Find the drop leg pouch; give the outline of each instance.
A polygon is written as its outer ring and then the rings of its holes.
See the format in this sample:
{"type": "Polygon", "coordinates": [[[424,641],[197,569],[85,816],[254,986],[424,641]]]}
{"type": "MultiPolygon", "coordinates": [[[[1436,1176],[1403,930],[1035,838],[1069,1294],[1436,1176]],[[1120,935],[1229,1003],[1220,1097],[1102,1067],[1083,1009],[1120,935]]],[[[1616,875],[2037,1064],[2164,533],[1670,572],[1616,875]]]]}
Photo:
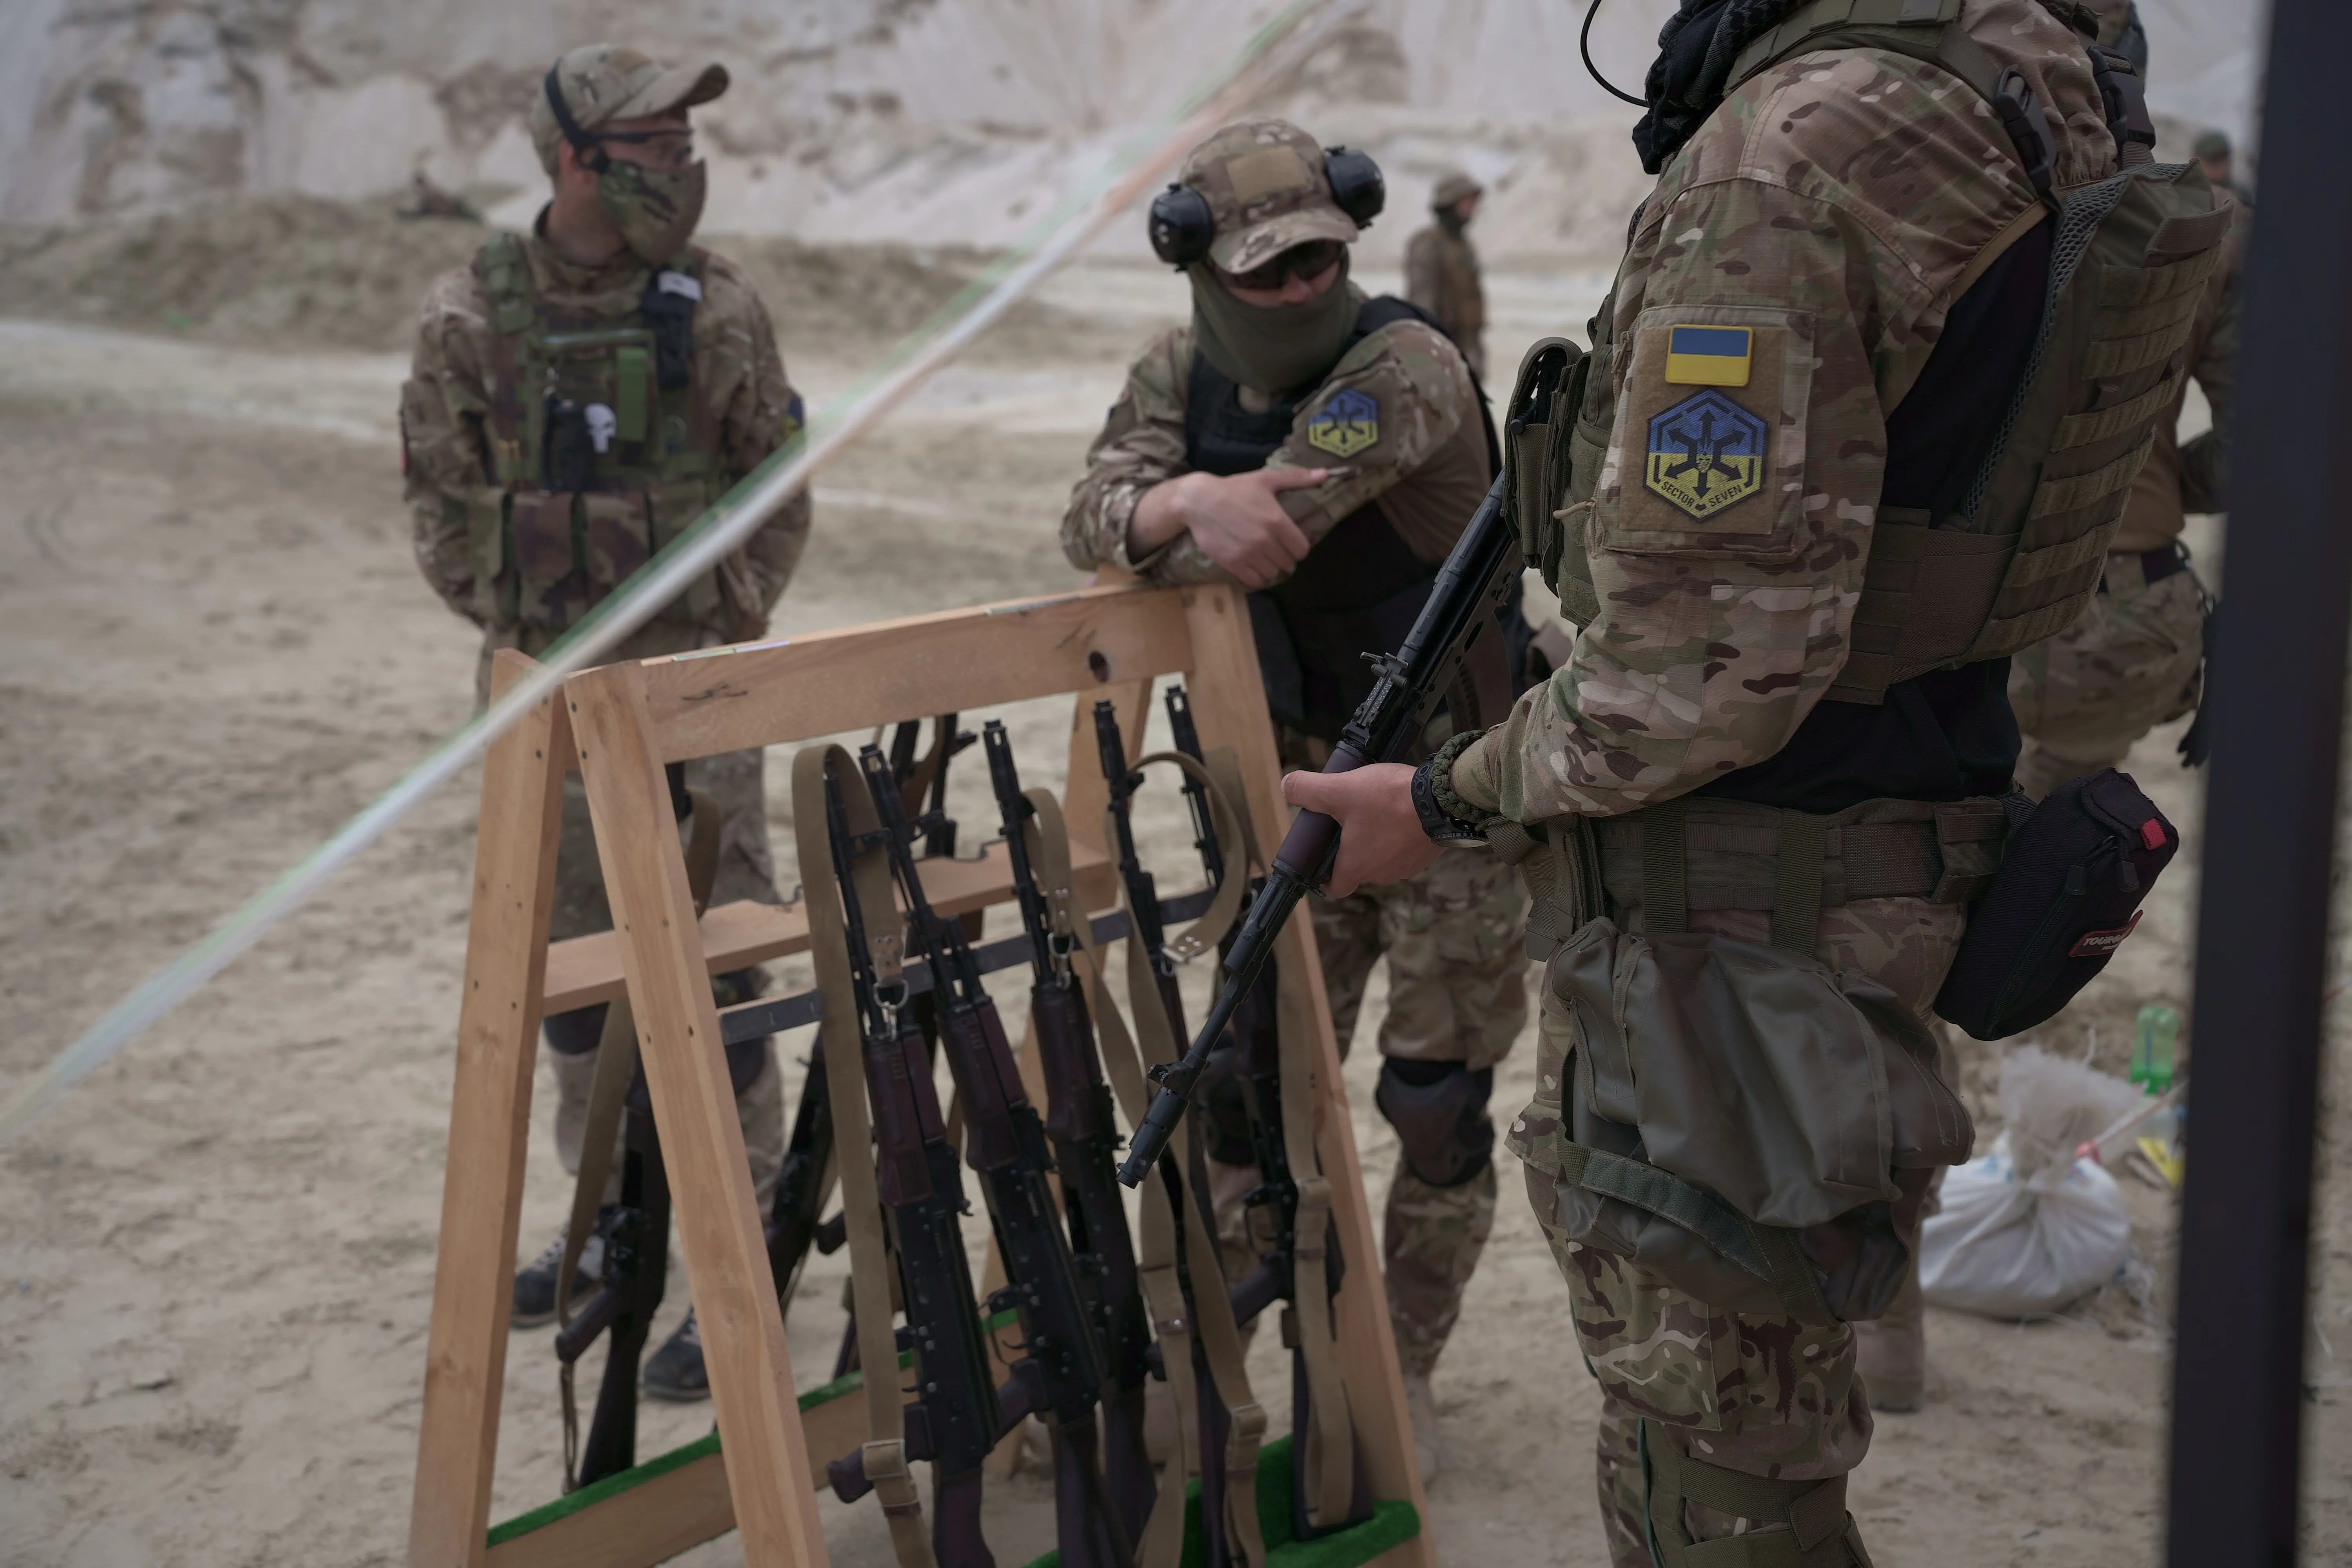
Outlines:
{"type": "Polygon", "coordinates": [[[1974,1132],[1967,1111],[1936,1071],[1936,1043],[1921,1021],[1880,983],[1781,948],[1712,933],[1630,934],[1606,917],[1585,923],[1546,968],[1547,1010],[1568,1025],[1564,1061],[1538,1067],[1562,1100],[1549,1148],[1531,1149],[1530,1184],[1550,1176],[1553,1215],[1570,1240],[1635,1261],[1674,1285],[1723,1310],[1824,1323],[1877,1317],[1899,1290],[1935,1168],[1968,1158],[1974,1132]]]}

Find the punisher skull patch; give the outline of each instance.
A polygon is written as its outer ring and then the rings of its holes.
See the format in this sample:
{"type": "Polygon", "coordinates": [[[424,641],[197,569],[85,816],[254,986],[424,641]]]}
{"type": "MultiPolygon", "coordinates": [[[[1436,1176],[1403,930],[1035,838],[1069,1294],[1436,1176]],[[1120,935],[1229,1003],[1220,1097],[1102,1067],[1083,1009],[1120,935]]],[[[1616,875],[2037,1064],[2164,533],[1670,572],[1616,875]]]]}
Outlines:
{"type": "Polygon", "coordinates": [[[1380,438],[1380,409],[1376,398],[1357,389],[1345,389],[1333,395],[1307,422],[1307,439],[1310,447],[1345,460],[1377,444],[1380,438]]]}
{"type": "Polygon", "coordinates": [[[1705,521],[1762,491],[1769,430],[1766,422],[1721,392],[1710,389],[1686,398],[1649,420],[1644,487],[1694,520],[1705,521]]]}

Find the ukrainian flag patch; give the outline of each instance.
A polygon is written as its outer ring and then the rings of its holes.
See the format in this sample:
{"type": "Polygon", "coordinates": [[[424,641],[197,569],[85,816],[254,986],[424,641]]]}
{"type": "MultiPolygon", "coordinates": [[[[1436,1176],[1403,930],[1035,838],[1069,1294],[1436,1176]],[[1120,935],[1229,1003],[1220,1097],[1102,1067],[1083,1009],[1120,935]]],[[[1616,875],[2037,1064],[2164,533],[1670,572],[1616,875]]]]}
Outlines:
{"type": "Polygon", "coordinates": [[[1707,386],[1745,387],[1749,384],[1754,336],[1750,328],[1705,325],[1675,325],[1669,329],[1664,380],[1671,384],[1707,386]]]}

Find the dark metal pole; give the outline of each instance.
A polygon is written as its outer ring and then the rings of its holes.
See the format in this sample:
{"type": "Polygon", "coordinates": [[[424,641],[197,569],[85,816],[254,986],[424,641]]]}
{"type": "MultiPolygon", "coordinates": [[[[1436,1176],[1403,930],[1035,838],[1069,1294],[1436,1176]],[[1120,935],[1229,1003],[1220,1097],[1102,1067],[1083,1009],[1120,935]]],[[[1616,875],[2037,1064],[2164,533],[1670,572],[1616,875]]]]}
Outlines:
{"type": "Polygon", "coordinates": [[[2263,139],[2263,185],[2243,289],[2244,331],[2232,443],[2226,593],[2232,635],[2207,694],[2214,747],[2208,799],[2195,1001],[2198,1045],[2181,1236],[2169,1496],[2169,1563],[2176,1568],[2268,1568],[2294,1561],[2314,1127],[2352,563],[2352,494],[2331,470],[2352,447],[2352,210],[2343,172],[2352,165],[2352,119],[2344,112],[2344,62],[2352,58],[2352,6],[2340,0],[2273,0],[2263,139]]]}

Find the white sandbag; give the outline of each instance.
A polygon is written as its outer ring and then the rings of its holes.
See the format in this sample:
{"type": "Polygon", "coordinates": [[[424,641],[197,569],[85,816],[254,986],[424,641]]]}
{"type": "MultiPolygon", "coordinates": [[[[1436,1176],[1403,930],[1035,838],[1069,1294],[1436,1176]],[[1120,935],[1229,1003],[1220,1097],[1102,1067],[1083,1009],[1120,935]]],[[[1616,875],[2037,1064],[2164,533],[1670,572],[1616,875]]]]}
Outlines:
{"type": "Polygon", "coordinates": [[[2129,1218],[2115,1180],[2102,1166],[2087,1158],[2047,1165],[2029,1176],[2019,1178],[2003,1135],[1990,1154],[1951,1170],[1943,1185],[1940,1211],[1927,1220],[1921,1242],[1921,1277],[1926,1299],[1936,1304],[2011,1319],[2056,1310],[2114,1278],[2131,1255],[2129,1218]]]}

